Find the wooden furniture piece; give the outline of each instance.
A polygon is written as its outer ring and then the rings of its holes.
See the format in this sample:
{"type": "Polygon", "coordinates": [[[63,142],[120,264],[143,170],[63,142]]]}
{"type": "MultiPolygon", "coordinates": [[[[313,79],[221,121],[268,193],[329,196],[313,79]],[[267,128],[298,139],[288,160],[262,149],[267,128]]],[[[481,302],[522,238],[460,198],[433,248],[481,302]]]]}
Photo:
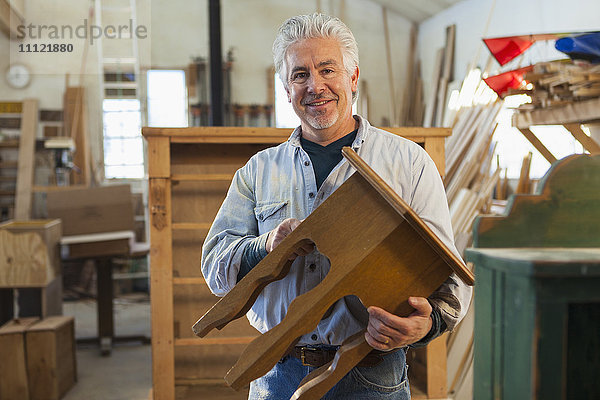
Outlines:
{"type": "Polygon", "coordinates": [[[474,263],[478,283],[475,298],[474,399],[571,399],[600,398],[600,383],[597,378],[600,367],[600,251],[600,236],[597,231],[600,217],[600,156],[574,155],[554,163],[539,185],[537,195],[515,195],[510,198],[505,217],[479,217],[474,226],[474,248],[466,250],[466,258],[474,263]]]}
{"type": "MultiPolygon", "coordinates": [[[[210,292],[200,272],[200,255],[202,243],[225,196],[234,172],[245,164],[250,157],[262,149],[280,144],[289,138],[291,130],[273,128],[205,127],[183,128],[145,128],[141,130],[148,143],[149,177],[149,205],[151,244],[150,258],[151,268],[152,343],[153,353],[153,393],[155,399],[174,399],[176,393],[185,392],[182,388],[221,382],[229,367],[234,364],[246,345],[256,337],[257,333],[243,317],[218,332],[214,332],[202,339],[195,337],[191,328],[200,314],[208,310],[218,300],[210,292]]],[[[419,351],[421,361],[414,369],[423,371],[423,385],[429,398],[446,397],[445,341],[442,337],[419,351]]],[[[444,176],[444,140],[452,131],[446,128],[383,128],[423,145],[435,162],[440,174],[444,176]]]]}
{"type": "MultiPolygon", "coordinates": [[[[266,373],[296,344],[300,337],[315,328],[326,311],[343,296],[357,295],[366,308],[374,304],[403,317],[414,311],[408,304],[408,296],[428,297],[454,272],[466,283],[472,285],[474,278],[461,260],[451,253],[414,211],[351,149],[347,147],[342,151],[346,159],[357,171],[315,210],[224,297],[194,325],[196,335],[203,337],[216,327],[221,328],[233,320],[244,316],[265,286],[286,276],[292,264],[288,257],[304,244],[313,242],[331,262],[331,268],[324,280],[315,288],[292,301],[282,322],[250,343],[244,352],[225,378],[229,385],[238,390],[266,373]]],[[[372,350],[361,331],[348,339],[339,349],[333,361],[307,376],[292,398],[297,399],[319,399],[372,350]]]]}
{"type": "Polygon", "coordinates": [[[514,113],[512,121],[513,126],[520,130],[524,136],[542,155],[550,164],[558,160],[529,128],[534,125],[563,125],[565,129],[571,133],[575,139],[581,143],[584,149],[588,151],[593,155],[600,154],[600,144],[590,137],[581,129],[580,125],[588,123],[596,123],[600,121],[600,98],[577,102],[560,107],[522,112],[514,113]]]}
{"type": "Polygon", "coordinates": [[[122,231],[113,233],[109,232],[94,235],[66,236],[61,241],[61,245],[69,247],[69,256],[64,260],[85,259],[93,259],[96,268],[97,318],[97,324],[98,332],[97,337],[76,339],[80,342],[98,342],[102,356],[110,356],[113,342],[138,341],[144,343],[148,343],[150,339],[146,335],[123,336],[114,336],[114,317],[113,302],[114,298],[113,285],[113,259],[118,258],[133,258],[146,257],[149,252],[149,246],[145,243],[134,243],[134,231],[122,231]]]}
{"type": "Polygon", "coordinates": [[[61,267],[59,255],[59,243],[61,236],[61,220],[32,220],[30,221],[10,221],[0,224],[0,325],[16,317],[34,317],[43,318],[47,316],[62,314],[62,284],[61,267]],[[19,309],[19,315],[15,315],[14,304],[16,297],[19,309]],[[17,291],[19,296],[14,296],[17,291]]]}

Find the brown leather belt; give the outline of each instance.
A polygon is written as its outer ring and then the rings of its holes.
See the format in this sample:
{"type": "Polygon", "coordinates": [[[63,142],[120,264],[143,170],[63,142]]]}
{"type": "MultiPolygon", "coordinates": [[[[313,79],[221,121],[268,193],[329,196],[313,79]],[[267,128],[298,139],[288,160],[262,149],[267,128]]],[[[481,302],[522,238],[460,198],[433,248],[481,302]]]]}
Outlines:
{"type": "MultiPolygon", "coordinates": [[[[332,361],[336,353],[336,349],[330,349],[307,346],[298,346],[293,348],[289,355],[301,360],[303,365],[318,368],[332,361]]],[[[390,354],[400,349],[398,348],[393,350],[385,352],[376,350],[373,350],[358,363],[357,366],[362,367],[371,367],[376,365],[383,361],[383,355],[390,354]]]]}

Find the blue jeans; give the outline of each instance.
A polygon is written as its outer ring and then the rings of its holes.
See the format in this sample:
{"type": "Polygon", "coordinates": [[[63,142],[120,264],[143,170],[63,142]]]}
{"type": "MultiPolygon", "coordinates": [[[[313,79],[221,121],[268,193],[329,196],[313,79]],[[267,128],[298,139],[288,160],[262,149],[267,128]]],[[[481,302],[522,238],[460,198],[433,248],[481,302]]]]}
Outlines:
{"type": "MultiPolygon", "coordinates": [[[[329,400],[339,399],[364,400],[376,399],[381,400],[410,400],[410,391],[407,373],[406,356],[406,350],[402,349],[382,357],[383,361],[372,367],[355,367],[338,382],[322,399],[329,400]]],[[[294,357],[288,356],[279,362],[265,375],[250,383],[249,400],[289,400],[303,378],[315,368],[303,366],[300,360],[294,357]]]]}

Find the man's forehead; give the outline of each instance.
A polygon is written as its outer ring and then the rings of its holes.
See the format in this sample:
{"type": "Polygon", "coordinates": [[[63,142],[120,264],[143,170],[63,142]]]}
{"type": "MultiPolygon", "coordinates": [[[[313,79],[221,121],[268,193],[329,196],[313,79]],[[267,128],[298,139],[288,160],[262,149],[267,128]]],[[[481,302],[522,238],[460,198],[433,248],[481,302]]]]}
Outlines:
{"type": "Polygon", "coordinates": [[[308,64],[315,65],[320,67],[325,66],[335,66],[343,63],[342,54],[340,44],[337,40],[329,38],[308,38],[297,42],[291,45],[287,50],[285,60],[290,69],[297,67],[308,67],[308,64]]]}

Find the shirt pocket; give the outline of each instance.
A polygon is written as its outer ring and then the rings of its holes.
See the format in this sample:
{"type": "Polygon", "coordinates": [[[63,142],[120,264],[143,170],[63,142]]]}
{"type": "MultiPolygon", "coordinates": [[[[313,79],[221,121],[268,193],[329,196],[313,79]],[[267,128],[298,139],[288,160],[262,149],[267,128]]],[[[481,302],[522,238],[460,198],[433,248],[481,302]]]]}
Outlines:
{"type": "Polygon", "coordinates": [[[273,229],[289,216],[288,206],[287,200],[282,202],[269,202],[259,203],[254,209],[255,216],[258,222],[259,234],[262,234],[273,229]]]}

